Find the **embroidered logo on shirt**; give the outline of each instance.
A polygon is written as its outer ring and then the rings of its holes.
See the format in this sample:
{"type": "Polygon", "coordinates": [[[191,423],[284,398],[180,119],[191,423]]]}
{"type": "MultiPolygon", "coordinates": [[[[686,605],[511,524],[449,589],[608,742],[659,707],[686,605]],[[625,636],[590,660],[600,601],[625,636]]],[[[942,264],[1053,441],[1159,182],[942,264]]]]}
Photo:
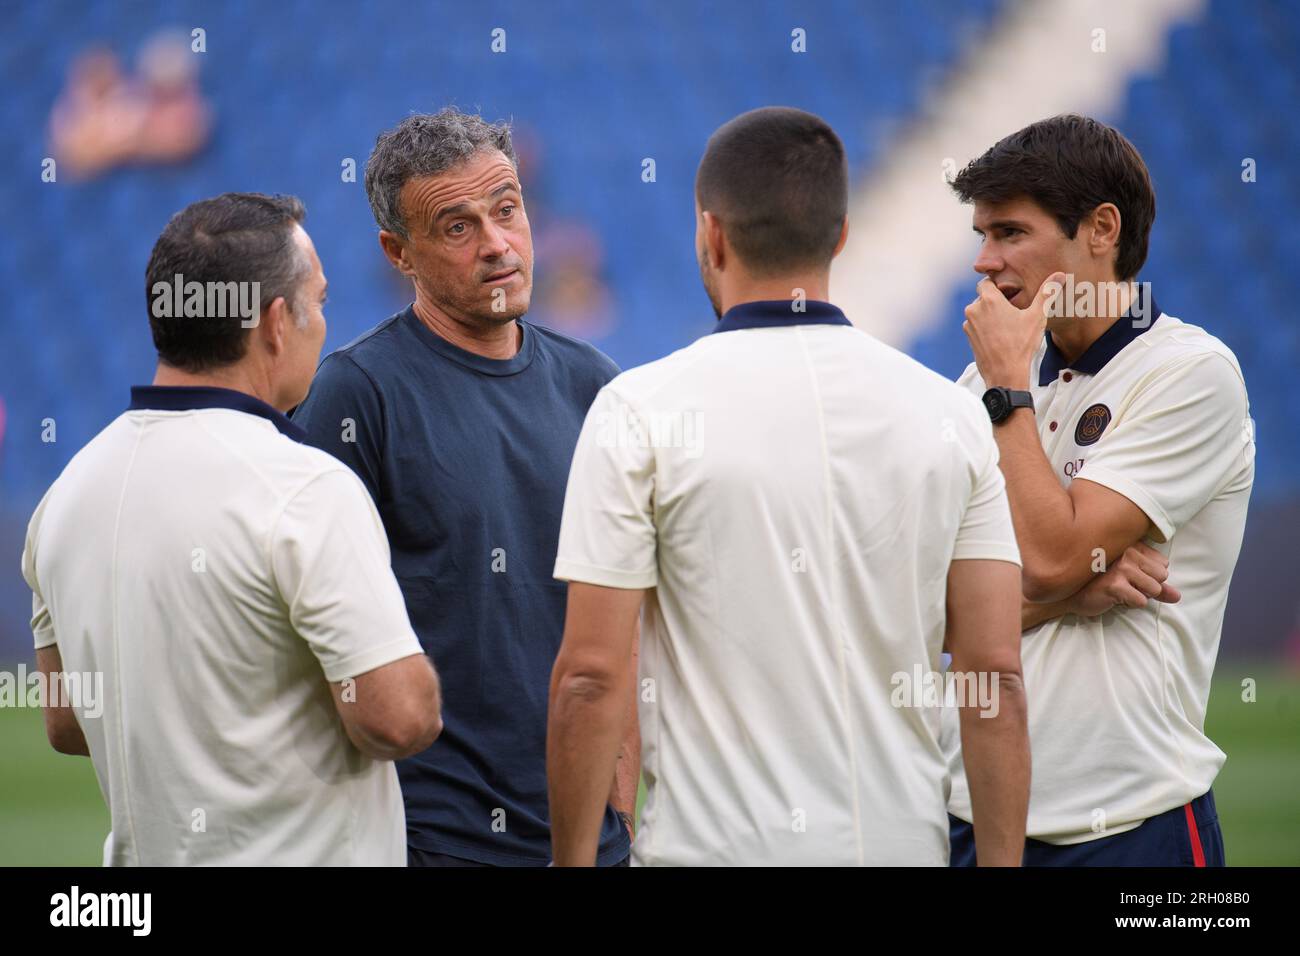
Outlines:
{"type": "Polygon", "coordinates": [[[1076,444],[1082,446],[1091,445],[1097,441],[1111,420],[1111,411],[1103,404],[1095,404],[1086,410],[1081,417],[1076,428],[1075,437],[1076,444]]]}

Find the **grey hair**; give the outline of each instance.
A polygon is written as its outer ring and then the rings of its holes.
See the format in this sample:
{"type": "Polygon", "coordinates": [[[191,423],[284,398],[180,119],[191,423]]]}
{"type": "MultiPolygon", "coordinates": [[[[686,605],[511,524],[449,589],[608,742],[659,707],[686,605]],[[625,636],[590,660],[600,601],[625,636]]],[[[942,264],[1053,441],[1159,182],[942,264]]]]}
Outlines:
{"type": "Polygon", "coordinates": [[[444,172],[483,152],[498,150],[517,168],[517,162],[508,122],[490,123],[477,114],[467,114],[453,107],[447,107],[434,114],[412,114],[394,128],[380,134],[365,168],[365,187],[373,215],[380,228],[405,238],[409,237],[400,206],[401,190],[410,179],[444,172]]]}
{"type": "Polygon", "coordinates": [[[295,244],[293,269],[290,287],[293,291],[286,296],[291,312],[294,316],[295,326],[300,329],[305,328],[308,323],[308,317],[306,311],[299,308],[307,279],[312,275],[313,267],[308,252],[295,244]]]}

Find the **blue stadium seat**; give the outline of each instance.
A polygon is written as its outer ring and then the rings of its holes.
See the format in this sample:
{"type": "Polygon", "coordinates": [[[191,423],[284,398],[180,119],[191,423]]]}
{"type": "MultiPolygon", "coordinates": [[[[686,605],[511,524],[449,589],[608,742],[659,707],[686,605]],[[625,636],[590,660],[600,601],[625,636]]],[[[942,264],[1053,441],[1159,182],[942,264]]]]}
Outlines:
{"type": "MultiPolygon", "coordinates": [[[[1292,371],[1300,362],[1297,266],[1300,261],[1300,183],[1294,164],[1300,153],[1300,131],[1292,119],[1300,94],[1300,64],[1294,54],[1300,34],[1300,5],[1213,0],[1204,19],[1171,31],[1167,61],[1159,75],[1137,78],[1130,86],[1123,112],[1113,120],[1143,153],[1156,186],[1158,213],[1149,258],[1140,278],[1153,282],[1161,306],[1184,320],[1205,327],[1234,350],[1243,367],[1258,428],[1255,501],[1266,501],[1295,493],[1300,486],[1300,443],[1296,440],[1300,393],[1292,371]],[[1249,156],[1257,162],[1256,182],[1242,182],[1242,161],[1249,156]]],[[[962,309],[969,297],[965,285],[953,297],[942,323],[913,346],[913,355],[947,375],[956,376],[970,359],[961,326],[962,309]]]]}
{"type": "MultiPolygon", "coordinates": [[[[8,93],[0,103],[0,212],[23,229],[22,240],[0,246],[0,279],[11,292],[0,328],[1,388],[10,420],[0,467],[0,495],[17,510],[27,510],[78,446],[122,408],[128,386],[153,372],[141,286],[149,247],[167,218],[188,201],[229,189],[297,192],[302,198],[332,286],[327,348],[337,347],[383,317],[392,301],[392,282],[377,249],[362,184],[339,181],[341,159],[364,161],[377,133],[411,111],[453,102],[534,130],[545,143],[544,166],[525,189],[547,216],[585,219],[601,234],[619,324],[600,344],[624,366],[654,359],[707,329],[710,316],[691,250],[694,170],[705,139],[719,122],[748,107],[780,101],[823,113],[842,133],[855,175],[864,176],[960,54],[967,38],[992,24],[1004,0],[968,0],[957,14],[948,0],[835,0],[808,6],[776,0],[676,8],[570,0],[561,4],[361,6],[282,2],[88,4],[64,1],[14,6],[0,40],[0,79],[8,93]],[[206,153],[181,169],[121,171],[84,185],[38,181],[49,109],[76,54],[102,40],[129,61],[152,32],[167,24],[207,31],[202,83],[214,106],[217,128],[206,153]],[[40,447],[38,423],[53,408],[61,420],[57,449],[40,447]],[[809,55],[790,53],[790,28],[807,30],[809,55]],[[490,53],[490,30],[507,28],[507,54],[490,53]],[[644,156],[657,160],[657,182],[640,182],[644,156]]],[[[1257,405],[1295,411],[1298,391],[1284,372],[1297,360],[1293,291],[1300,232],[1300,197],[1291,163],[1300,152],[1300,127],[1289,120],[1300,86],[1294,54],[1300,35],[1300,5],[1214,0],[1204,21],[1174,30],[1164,71],[1133,83],[1120,125],[1145,153],[1157,182],[1161,213],[1148,271],[1169,309],[1207,326],[1240,352],[1257,405]],[[1258,160],[1258,182],[1240,183],[1242,157],[1258,160]]],[[[969,287],[954,291],[940,328],[916,345],[916,355],[946,374],[957,375],[969,359],[959,320],[969,287]]],[[[1298,447],[1281,442],[1260,448],[1261,488],[1296,488],[1298,447]]]]}

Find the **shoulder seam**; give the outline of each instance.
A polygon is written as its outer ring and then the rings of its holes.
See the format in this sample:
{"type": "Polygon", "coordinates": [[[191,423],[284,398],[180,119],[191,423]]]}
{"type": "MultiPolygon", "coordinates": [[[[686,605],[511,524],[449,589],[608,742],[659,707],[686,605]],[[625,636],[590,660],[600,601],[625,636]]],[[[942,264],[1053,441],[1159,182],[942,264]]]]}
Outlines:
{"type": "MultiPolygon", "coordinates": [[[[1216,357],[1225,363],[1234,373],[1238,381],[1245,387],[1244,376],[1234,355],[1231,359],[1221,349],[1207,346],[1198,348],[1194,353],[1179,357],[1159,367],[1161,373],[1172,372],[1203,361],[1211,360],[1216,357]]],[[[1228,348],[1224,344],[1223,349],[1228,348]]]]}

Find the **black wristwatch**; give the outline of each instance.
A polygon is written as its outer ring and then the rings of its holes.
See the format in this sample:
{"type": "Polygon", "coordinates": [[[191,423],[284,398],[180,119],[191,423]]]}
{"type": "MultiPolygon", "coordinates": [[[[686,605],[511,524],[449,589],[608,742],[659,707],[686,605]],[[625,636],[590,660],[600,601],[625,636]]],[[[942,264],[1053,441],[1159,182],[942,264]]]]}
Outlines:
{"type": "Polygon", "coordinates": [[[1015,408],[1025,407],[1033,411],[1034,405],[1031,392],[1022,390],[1011,390],[1004,387],[994,387],[988,389],[981,398],[993,424],[997,424],[1005,420],[1015,408]]]}

